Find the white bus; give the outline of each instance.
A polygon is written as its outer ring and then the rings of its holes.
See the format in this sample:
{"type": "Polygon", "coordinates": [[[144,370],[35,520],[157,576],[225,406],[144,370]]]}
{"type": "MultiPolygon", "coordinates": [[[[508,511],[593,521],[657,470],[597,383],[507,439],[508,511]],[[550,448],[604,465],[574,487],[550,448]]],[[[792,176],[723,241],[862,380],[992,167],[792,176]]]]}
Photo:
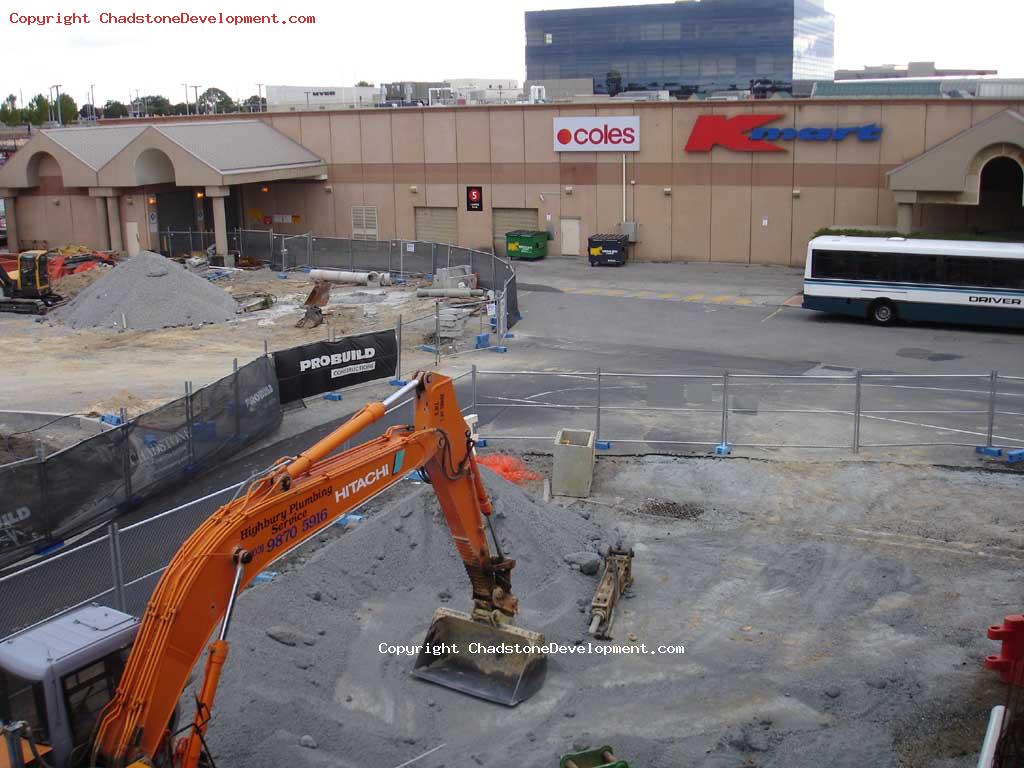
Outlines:
{"type": "Polygon", "coordinates": [[[1024,244],[991,242],[833,236],[823,236],[812,239],[808,246],[804,280],[803,308],[867,318],[881,325],[888,325],[898,320],[940,322],[1024,328],[1024,244]]]}

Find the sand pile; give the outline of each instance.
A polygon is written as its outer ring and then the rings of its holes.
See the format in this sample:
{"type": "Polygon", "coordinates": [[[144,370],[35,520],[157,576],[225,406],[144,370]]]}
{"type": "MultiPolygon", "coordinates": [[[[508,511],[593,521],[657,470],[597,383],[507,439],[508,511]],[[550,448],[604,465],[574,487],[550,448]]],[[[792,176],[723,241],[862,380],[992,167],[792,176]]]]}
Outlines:
{"type": "Polygon", "coordinates": [[[143,251],[109,271],[82,291],[70,302],[52,314],[55,319],[74,328],[125,328],[131,330],[153,330],[161,328],[224,322],[235,317],[238,307],[234,299],[224,291],[155,252],[143,251]]]}
{"type": "MultiPolygon", "coordinates": [[[[381,654],[379,643],[416,645],[422,642],[436,606],[469,610],[469,585],[430,487],[401,483],[409,497],[355,525],[352,532],[315,553],[305,565],[243,595],[231,626],[232,651],[218,691],[218,700],[227,703],[217,711],[207,737],[218,763],[259,766],[331,765],[390,768],[446,741],[445,751],[422,765],[475,765],[469,754],[489,749],[487,742],[498,737],[495,758],[514,741],[521,749],[537,718],[564,717],[558,705],[577,673],[602,662],[592,657],[576,657],[567,671],[563,657],[551,659],[546,686],[531,700],[514,709],[490,704],[411,677],[414,657],[381,654]]],[[[522,490],[485,470],[485,481],[496,508],[495,525],[507,554],[518,560],[512,583],[521,603],[518,625],[545,633],[547,641],[570,643],[584,636],[588,619],[579,609],[584,600],[588,606],[597,580],[566,564],[566,554],[601,548],[601,529],[574,511],[533,502],[522,490]]]]}

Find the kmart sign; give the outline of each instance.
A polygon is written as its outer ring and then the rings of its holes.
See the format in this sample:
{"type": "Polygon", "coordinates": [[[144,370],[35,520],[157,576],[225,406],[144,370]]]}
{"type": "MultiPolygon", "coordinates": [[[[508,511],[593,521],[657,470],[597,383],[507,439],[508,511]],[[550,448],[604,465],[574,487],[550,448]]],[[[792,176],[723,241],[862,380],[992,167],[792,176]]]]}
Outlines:
{"type": "Polygon", "coordinates": [[[856,126],[836,127],[769,127],[769,124],[782,119],[786,115],[760,114],[729,117],[718,115],[703,115],[699,117],[692,130],[685,148],[687,152],[710,152],[716,145],[737,152],[780,152],[786,150],[781,144],[788,142],[828,142],[852,139],[864,142],[878,141],[882,134],[882,127],[874,123],[856,126]]]}

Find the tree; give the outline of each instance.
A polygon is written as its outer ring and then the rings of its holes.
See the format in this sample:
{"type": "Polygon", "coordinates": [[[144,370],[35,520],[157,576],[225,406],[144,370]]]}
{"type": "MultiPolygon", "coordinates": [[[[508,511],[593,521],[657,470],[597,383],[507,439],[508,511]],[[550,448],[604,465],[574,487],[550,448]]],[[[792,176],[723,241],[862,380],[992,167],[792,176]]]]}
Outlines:
{"type": "Polygon", "coordinates": [[[93,116],[93,107],[90,103],[86,103],[81,106],[78,112],[78,117],[81,119],[91,119],[93,116]]]}
{"type": "Polygon", "coordinates": [[[128,109],[122,102],[114,100],[108,100],[101,110],[104,118],[120,118],[127,117],[129,113],[128,109]]]}
{"type": "Polygon", "coordinates": [[[27,106],[24,110],[26,121],[34,125],[41,125],[52,118],[51,103],[48,98],[40,94],[36,94],[29,102],[27,106]]]}
{"type": "Polygon", "coordinates": [[[266,111],[266,99],[254,94],[247,98],[241,105],[250,112],[259,112],[266,111]]]}
{"type": "Polygon", "coordinates": [[[235,111],[235,106],[233,101],[227,93],[219,88],[212,87],[204,91],[200,96],[200,104],[206,106],[205,112],[221,113],[235,111]]]}
{"type": "Polygon", "coordinates": [[[176,115],[182,115],[191,114],[192,110],[191,105],[187,104],[183,102],[175,103],[171,109],[171,114],[176,115]]]}
{"type": "Polygon", "coordinates": [[[78,115],[78,106],[72,97],[65,93],[61,93],[59,99],[60,122],[66,125],[74,122],[78,115]]]}
{"type": "Polygon", "coordinates": [[[145,111],[148,115],[156,115],[160,116],[165,115],[172,114],[172,107],[169,100],[165,97],[160,95],[150,95],[146,96],[140,96],[137,103],[141,111],[145,111]]]}
{"type": "Polygon", "coordinates": [[[613,69],[608,72],[606,76],[606,83],[607,91],[610,96],[614,96],[622,91],[622,76],[620,71],[613,69]]]}
{"type": "Polygon", "coordinates": [[[364,80],[361,80],[356,83],[356,87],[374,87],[374,84],[368,82],[364,80]]]}
{"type": "Polygon", "coordinates": [[[27,119],[23,110],[17,107],[17,99],[12,93],[0,105],[0,122],[9,126],[20,125],[26,123],[27,119]]]}

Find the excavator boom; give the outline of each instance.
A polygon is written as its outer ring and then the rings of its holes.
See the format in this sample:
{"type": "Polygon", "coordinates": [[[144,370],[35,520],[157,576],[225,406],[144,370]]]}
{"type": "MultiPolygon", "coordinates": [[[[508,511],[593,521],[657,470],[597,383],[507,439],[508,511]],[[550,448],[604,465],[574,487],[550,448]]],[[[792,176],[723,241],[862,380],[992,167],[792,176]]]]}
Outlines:
{"type": "MultiPolygon", "coordinates": [[[[296,458],[279,462],[269,473],[252,483],[245,495],[223,506],[203,523],[181,547],[162,576],[149,603],[117,691],[102,714],[93,747],[92,765],[123,766],[141,758],[152,761],[169,749],[167,726],[192,670],[219,624],[221,632],[209,647],[209,657],[192,730],[179,749],[174,763],[190,768],[196,764],[220,672],[227,655],[226,633],[235,597],[262,569],[415,469],[424,469],[435,491],[457,551],[466,568],[472,590],[472,615],[444,616],[431,632],[449,637],[465,625],[471,635],[491,633],[490,645],[501,644],[502,624],[516,614],[517,602],[511,591],[510,574],[515,561],[490,555],[483,519],[492,512],[474,457],[469,433],[458,406],[451,379],[435,373],[422,373],[383,403],[371,403],[327,437],[296,458]],[[332,456],[333,452],[387,412],[387,406],[415,391],[415,425],[391,427],[383,435],[332,456]]],[[[477,677],[495,679],[493,686],[482,680],[466,686],[465,656],[446,682],[443,659],[418,676],[490,699],[514,705],[538,688],[546,671],[546,659],[539,652],[524,660],[481,659],[477,677]]],[[[513,627],[517,642],[543,645],[543,636],[513,627]]]]}

